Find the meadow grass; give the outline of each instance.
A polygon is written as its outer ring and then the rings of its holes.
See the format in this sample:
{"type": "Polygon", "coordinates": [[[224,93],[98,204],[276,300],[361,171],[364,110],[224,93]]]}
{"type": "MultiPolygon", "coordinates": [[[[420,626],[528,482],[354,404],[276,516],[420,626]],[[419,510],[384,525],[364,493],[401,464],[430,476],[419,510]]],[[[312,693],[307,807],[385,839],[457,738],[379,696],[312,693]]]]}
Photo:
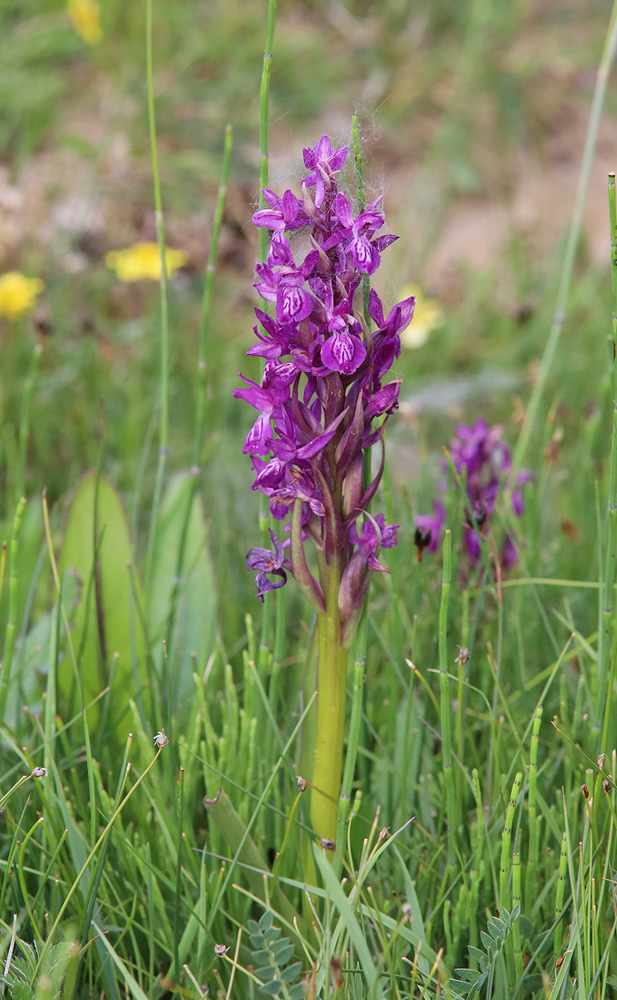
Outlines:
{"type": "MultiPolygon", "coordinates": [[[[20,998],[83,997],[377,997],[609,998],[616,994],[617,736],[614,707],[617,438],[614,432],[615,365],[610,340],[611,294],[606,268],[580,267],[580,212],[615,43],[614,17],[602,59],[577,205],[564,253],[528,325],[504,314],[482,275],[471,276],[468,296],[440,341],[399,362],[415,386],[436,372],[452,377],[461,364],[455,326],[486,329],[470,367],[495,357],[519,371],[540,354],[540,366],[515,421],[508,392],[485,415],[504,421],[517,463],[533,470],[523,517],[513,526],[506,497],[494,515],[492,544],[514,529],[521,557],[510,576],[495,580],[488,545],[473,573],[465,562],[461,490],[450,487],[444,551],[418,559],[413,543],[413,516],[428,509],[453,423],[442,415],[394,426],[382,492],[388,519],[400,522],[400,544],[388,554],[391,575],[376,580],[353,649],[348,695],[346,758],[335,851],[325,853],[314,839],[301,776],[308,756],[305,722],[314,702],[315,622],[290,586],[260,609],[244,569],[244,553],[268,519],[252,493],[241,449],[246,427],[230,395],[243,343],[225,334],[237,322],[226,302],[235,279],[214,273],[232,161],[232,133],[222,120],[209,153],[219,165],[210,208],[213,225],[203,292],[195,276],[189,302],[173,281],[137,294],[114,321],[104,278],[95,272],[88,287],[99,328],[115,322],[110,357],[80,329],[57,276],[51,294],[68,310],[64,336],[31,333],[26,319],[4,329],[3,384],[0,729],[0,953],[2,993],[20,998]],[[401,473],[410,440],[426,457],[416,481],[401,473]],[[173,334],[184,324],[197,335],[187,344],[173,334]]],[[[426,6],[427,80],[438,74],[460,28],[466,37],[454,75],[464,92],[485,92],[479,59],[486,38],[514,38],[523,20],[522,4],[491,13],[482,5],[438,5],[426,6]]],[[[213,16],[232,62],[227,105],[240,101],[239,67],[261,56],[267,32],[262,4],[215,4],[213,16]]],[[[148,110],[160,252],[166,252],[156,152],[170,112],[163,99],[161,127],[153,83],[182,27],[170,14],[168,41],[148,3],[148,110]]],[[[445,116],[427,152],[428,169],[444,147],[456,165],[439,211],[476,182],[462,107],[445,116]]],[[[118,76],[132,78],[145,26],[128,5],[109,5],[122,46],[118,76]]],[[[262,76],[260,182],[267,181],[268,76],[278,76],[269,41],[262,76]]],[[[45,99],[34,91],[30,131],[19,131],[18,154],[26,157],[40,140],[45,99]]],[[[363,65],[406,24],[406,6],[384,4],[382,33],[363,65]]],[[[69,42],[52,3],[36,9],[62,53],[69,42]]],[[[291,104],[306,102],[285,44],[278,83],[289,80],[291,104]]],[[[610,199],[614,317],[617,313],[615,184],[610,199]]],[[[328,69],[312,97],[311,114],[327,99],[328,69]]],[[[512,93],[503,85],[501,115],[511,114],[512,93]]],[[[395,102],[384,127],[397,126],[395,102]]],[[[27,71],[13,52],[16,75],[27,71]]]]}

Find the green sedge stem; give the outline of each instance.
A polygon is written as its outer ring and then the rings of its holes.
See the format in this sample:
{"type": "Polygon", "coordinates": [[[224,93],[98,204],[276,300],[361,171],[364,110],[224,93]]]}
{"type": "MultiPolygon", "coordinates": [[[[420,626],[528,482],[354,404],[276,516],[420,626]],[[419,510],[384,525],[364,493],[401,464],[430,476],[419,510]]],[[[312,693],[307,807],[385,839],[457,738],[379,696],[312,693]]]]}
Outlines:
{"type": "Polygon", "coordinates": [[[540,403],[559,341],[567,307],[575,258],[581,230],[582,217],[609,75],[617,47],[617,0],[614,1],[600,64],[598,70],[592,106],[586,138],[575,204],[565,252],[553,321],[540,363],[537,378],[526,411],[525,417],[513,457],[512,483],[515,481],[517,471],[521,468],[537,418],[540,403]]]}
{"type": "Polygon", "coordinates": [[[604,724],[602,749],[609,749],[604,741],[609,736],[609,721],[611,713],[612,685],[608,688],[608,677],[613,644],[612,639],[615,617],[615,604],[614,591],[617,574],[617,355],[617,220],[615,174],[611,172],[608,179],[612,286],[613,298],[611,363],[613,386],[613,412],[607,523],[605,531],[605,559],[599,561],[603,571],[603,587],[601,579],[599,594],[600,603],[597,683],[593,713],[593,727],[598,730],[603,718],[604,724]]]}
{"type": "Polygon", "coordinates": [[[9,689],[13,654],[15,642],[18,598],[18,567],[19,537],[26,501],[25,497],[21,497],[18,503],[14,519],[9,551],[9,596],[8,615],[6,627],[3,659],[0,671],[0,724],[4,719],[9,689]]]}
{"type": "Polygon", "coordinates": [[[30,407],[34,383],[39,366],[44,344],[43,337],[38,337],[35,344],[22,395],[19,431],[19,457],[15,495],[17,499],[25,493],[25,473],[29,427],[30,407]]]}
{"type": "Polygon", "coordinates": [[[193,462],[196,467],[201,467],[203,442],[205,432],[207,392],[207,349],[211,320],[212,302],[219,241],[227,192],[233,144],[233,130],[231,125],[226,125],[221,173],[212,226],[212,232],[204,284],[198,345],[197,386],[195,433],[193,448],[193,462]]]}
{"type": "Polygon", "coordinates": [[[47,935],[45,943],[41,951],[31,979],[31,985],[36,983],[44,960],[53,940],[56,931],[73,896],[76,891],[83,876],[88,868],[98,849],[108,836],[117,818],[128,801],[146,777],[158,759],[162,748],[159,748],[152,760],[112,814],[104,829],[86,859],[69,890],[47,935]]]}
{"type": "Polygon", "coordinates": [[[448,859],[450,864],[456,863],[456,833],[458,825],[457,810],[452,763],[451,704],[449,685],[447,642],[447,625],[448,609],[451,581],[451,532],[447,529],[444,533],[443,550],[443,570],[441,598],[439,616],[439,636],[438,640],[439,652],[440,708],[442,739],[442,755],[444,779],[446,794],[446,809],[448,820],[448,859]]]}
{"type": "MultiPolygon", "coordinates": [[[[263,189],[268,186],[269,164],[268,135],[269,127],[269,95],[276,12],[276,0],[268,0],[265,49],[263,59],[260,93],[260,153],[259,166],[260,188],[260,207],[264,206],[263,189]]],[[[267,259],[270,236],[266,229],[260,227],[259,236],[259,257],[262,262],[267,259]]]]}
{"type": "Polygon", "coordinates": [[[166,257],[156,133],[153,80],[152,36],[153,32],[152,0],[146,0],[146,48],[148,117],[154,194],[156,230],[161,262],[160,295],[161,320],[160,325],[160,401],[159,448],[146,557],[145,578],[147,590],[151,585],[152,575],[156,550],[159,513],[168,445],[169,354],[169,341],[166,257]]]}

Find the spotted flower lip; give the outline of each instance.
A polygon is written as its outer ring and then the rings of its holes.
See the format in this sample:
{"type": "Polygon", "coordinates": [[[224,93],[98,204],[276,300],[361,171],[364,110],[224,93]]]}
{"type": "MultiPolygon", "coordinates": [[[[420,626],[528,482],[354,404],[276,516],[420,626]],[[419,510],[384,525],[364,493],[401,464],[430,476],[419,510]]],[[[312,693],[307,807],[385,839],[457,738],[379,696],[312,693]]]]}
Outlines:
{"type": "Polygon", "coordinates": [[[383,427],[398,405],[400,381],[386,378],[391,365],[400,352],[400,335],[413,316],[414,298],[409,297],[386,312],[378,295],[371,291],[368,326],[359,292],[363,280],[378,269],[383,251],[398,237],[383,233],[385,222],[381,197],[357,212],[348,193],[339,189],[338,174],[347,159],[348,146],[335,147],[324,134],[314,146],[302,150],[307,173],[300,185],[301,197],[288,190],[282,194],[264,189],[265,206],[254,214],[254,224],[271,232],[268,258],[255,266],[255,290],[270,309],[256,308],[255,342],[247,353],[265,360],[261,384],[242,375],[244,385],[233,392],[259,412],[243,446],[256,471],[253,487],[266,495],[272,515],[289,532],[290,560],[284,559],[282,546],[271,533],[274,549],[250,549],[246,566],[255,573],[259,598],[284,585],[289,571],[317,613],[324,612],[330,570],[340,582],[341,634],[349,641],[368,587],[371,571],[385,572],[378,553],[396,543],[398,527],[365,513],[379,486],[384,464],[383,427]],[[380,465],[368,486],[363,481],[364,454],[375,444],[381,447],[380,465]],[[313,575],[304,547],[315,546],[320,579],[313,575]]]}

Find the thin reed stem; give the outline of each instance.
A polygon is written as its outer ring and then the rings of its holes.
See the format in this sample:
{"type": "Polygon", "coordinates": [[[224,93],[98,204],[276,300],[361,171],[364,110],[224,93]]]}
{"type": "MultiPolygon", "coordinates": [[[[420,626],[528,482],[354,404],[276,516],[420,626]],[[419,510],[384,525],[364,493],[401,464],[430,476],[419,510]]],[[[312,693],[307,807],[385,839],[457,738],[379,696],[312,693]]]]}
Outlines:
{"type": "Polygon", "coordinates": [[[511,482],[515,482],[516,474],[523,464],[531,436],[538,418],[539,409],[548,377],[559,342],[567,308],[576,253],[581,231],[583,212],[609,76],[617,48],[617,0],[614,1],[601,60],[598,68],[593,100],[586,137],[575,203],[565,251],[553,320],[540,363],[537,376],[526,410],[524,420],[513,456],[511,482]]]}
{"type": "Polygon", "coordinates": [[[611,721],[612,686],[608,684],[611,655],[614,649],[615,619],[615,584],[617,577],[617,216],[615,174],[611,172],[608,179],[612,289],[613,295],[611,366],[613,393],[613,410],[608,501],[608,515],[604,534],[603,555],[599,560],[602,568],[599,593],[600,604],[597,678],[593,711],[593,728],[598,730],[604,720],[603,742],[599,749],[607,751],[611,748],[604,741],[612,737],[615,731],[615,723],[611,721]]]}
{"type": "Polygon", "coordinates": [[[146,0],[146,60],[148,119],[155,209],[155,222],[161,262],[160,289],[160,395],[159,448],[146,554],[145,571],[146,591],[151,585],[157,543],[159,515],[168,446],[169,357],[169,335],[166,256],[156,131],[153,77],[153,62],[152,41],[153,29],[152,0],[146,0]]]}
{"type": "Polygon", "coordinates": [[[9,602],[2,664],[0,668],[0,725],[4,721],[11,677],[11,671],[17,625],[18,583],[18,570],[19,536],[26,503],[25,497],[21,497],[18,503],[14,518],[9,551],[9,602]]]}
{"type": "Polygon", "coordinates": [[[25,492],[25,474],[29,431],[30,425],[30,408],[33,389],[39,367],[44,345],[44,340],[42,336],[37,336],[23,390],[21,404],[19,431],[19,455],[15,491],[15,503],[25,492]]]}
{"type": "Polygon", "coordinates": [[[456,838],[458,826],[458,811],[456,799],[453,773],[451,701],[448,662],[447,637],[448,610],[451,582],[451,532],[447,529],[444,533],[443,548],[443,569],[441,598],[439,616],[439,636],[438,640],[439,652],[440,713],[442,740],[442,759],[446,800],[446,813],[448,821],[448,859],[450,866],[456,863],[456,838]]]}

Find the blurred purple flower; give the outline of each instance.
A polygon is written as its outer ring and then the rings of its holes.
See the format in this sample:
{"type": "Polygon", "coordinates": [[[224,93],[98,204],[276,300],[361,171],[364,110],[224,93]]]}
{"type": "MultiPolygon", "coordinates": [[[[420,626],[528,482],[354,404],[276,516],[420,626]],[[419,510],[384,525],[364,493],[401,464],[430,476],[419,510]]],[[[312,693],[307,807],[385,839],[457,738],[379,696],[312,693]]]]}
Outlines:
{"type": "MultiPolygon", "coordinates": [[[[491,426],[481,419],[470,425],[459,425],[449,447],[450,456],[455,469],[464,486],[468,502],[465,511],[465,521],[463,531],[463,541],[472,569],[478,563],[481,552],[481,540],[488,533],[498,494],[508,486],[512,464],[510,448],[502,437],[503,428],[499,425],[491,426]]],[[[435,515],[422,515],[415,518],[417,532],[430,532],[430,541],[421,546],[431,551],[436,551],[445,519],[445,511],[441,503],[433,501],[435,515]]],[[[520,487],[533,478],[530,470],[520,470],[517,474],[511,499],[513,515],[521,516],[524,510],[523,496],[520,487]]],[[[501,560],[503,567],[509,568],[518,560],[518,552],[512,538],[508,533],[503,542],[501,560]]],[[[416,545],[422,540],[421,536],[416,535],[416,545]]],[[[448,470],[448,463],[444,462],[444,471],[448,470]]],[[[439,486],[446,490],[447,482],[439,486]]]]}

